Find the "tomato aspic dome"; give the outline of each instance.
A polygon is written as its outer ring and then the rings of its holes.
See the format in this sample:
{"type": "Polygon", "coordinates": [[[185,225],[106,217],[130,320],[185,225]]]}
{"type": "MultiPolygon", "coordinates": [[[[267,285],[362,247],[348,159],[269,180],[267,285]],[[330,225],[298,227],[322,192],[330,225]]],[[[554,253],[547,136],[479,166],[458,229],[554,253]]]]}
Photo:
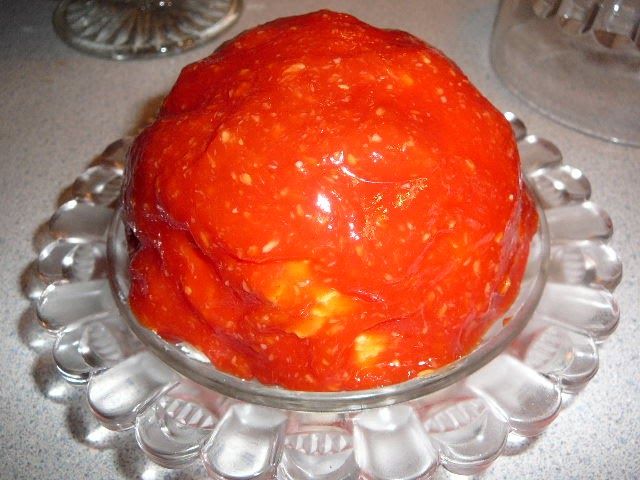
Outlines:
{"type": "Polygon", "coordinates": [[[436,49],[405,32],[375,28],[347,14],[323,11],[280,19],[249,30],[221,46],[210,56],[184,68],[155,121],[138,136],[129,155],[123,199],[132,252],[130,305],[140,322],[166,339],[186,341],[206,355],[217,369],[244,378],[298,390],[331,391],[370,388],[396,383],[430,372],[465,355],[475,346],[489,325],[509,308],[519,288],[537,221],[536,209],[522,178],[516,146],[509,124],[454,63],[436,49]]]}

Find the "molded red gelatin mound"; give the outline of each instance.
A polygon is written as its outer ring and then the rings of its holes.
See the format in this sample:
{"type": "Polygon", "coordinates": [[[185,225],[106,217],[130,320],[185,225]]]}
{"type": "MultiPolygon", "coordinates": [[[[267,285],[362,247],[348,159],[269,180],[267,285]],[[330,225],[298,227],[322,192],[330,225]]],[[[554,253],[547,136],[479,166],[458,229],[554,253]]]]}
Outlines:
{"type": "Polygon", "coordinates": [[[538,218],[522,179],[515,141],[505,118],[473,87],[460,69],[439,51],[407,33],[374,28],[346,14],[324,11],[280,19],[245,32],[206,58],[185,68],[165,101],[157,120],[138,137],[130,154],[124,197],[126,220],[137,240],[131,263],[130,305],[141,323],[168,339],[187,341],[207,355],[218,369],[241,377],[292,389],[326,391],[370,388],[400,382],[444,366],[471,351],[491,322],[505,312],[516,296],[538,218]]]}

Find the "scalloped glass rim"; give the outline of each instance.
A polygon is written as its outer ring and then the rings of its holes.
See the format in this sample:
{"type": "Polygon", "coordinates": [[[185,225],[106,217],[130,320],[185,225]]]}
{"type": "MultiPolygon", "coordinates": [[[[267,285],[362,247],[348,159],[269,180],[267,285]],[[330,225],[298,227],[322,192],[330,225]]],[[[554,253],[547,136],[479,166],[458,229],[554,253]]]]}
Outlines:
{"type": "Polygon", "coordinates": [[[550,247],[549,233],[544,212],[534,190],[529,189],[535,199],[539,218],[538,230],[531,243],[528,264],[519,294],[509,311],[495,320],[485,335],[485,339],[469,354],[429,375],[404,382],[374,389],[334,392],[315,392],[290,390],[275,386],[267,386],[255,381],[248,381],[220,371],[211,365],[191,357],[180,347],[164,340],[154,332],[139,324],[128,304],[128,254],[120,205],[115,211],[107,235],[108,278],[115,301],[125,322],[138,339],[168,366],[193,381],[227,396],[247,402],[283,409],[313,412],[345,412],[392,405],[436,392],[468,376],[488,363],[503,351],[522,331],[533,314],[542,295],[546,281],[550,247]]]}

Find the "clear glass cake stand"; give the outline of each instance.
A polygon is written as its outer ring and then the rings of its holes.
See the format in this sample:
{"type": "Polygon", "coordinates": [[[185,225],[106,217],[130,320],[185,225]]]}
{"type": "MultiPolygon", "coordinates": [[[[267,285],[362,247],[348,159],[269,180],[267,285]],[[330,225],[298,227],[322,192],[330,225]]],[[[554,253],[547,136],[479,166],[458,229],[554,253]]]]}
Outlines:
{"type": "Polygon", "coordinates": [[[54,335],[53,357],[60,374],[69,382],[84,389],[89,409],[104,427],[117,431],[134,429],[137,443],[150,460],[167,468],[183,468],[198,463],[206,476],[217,479],[422,479],[432,477],[441,468],[456,474],[472,475],[483,471],[504,452],[508,443],[539,435],[598,371],[598,346],[614,331],[620,314],[612,293],[621,278],[622,264],[608,243],[613,228],[608,214],[590,200],[590,184],[580,170],[563,163],[560,151],[549,141],[526,133],[525,125],[511,113],[506,114],[517,138],[524,173],[536,196],[541,222],[533,242],[525,279],[514,307],[490,329],[478,348],[461,360],[426,377],[379,389],[348,392],[297,392],[238,379],[215,370],[202,355],[187,345],[168,343],[140,326],[128,307],[127,247],[119,214],[119,192],[130,139],[114,142],[72,185],[73,198],[60,206],[47,226],[51,240],[36,260],[37,273],[45,286],[34,304],[42,326],[54,335]]]}
{"type": "Polygon", "coordinates": [[[640,116],[636,107],[640,102],[640,0],[503,0],[495,23],[491,44],[491,60],[496,73],[509,89],[544,114],[561,123],[582,132],[617,143],[640,147],[640,116]]]}
{"type": "Polygon", "coordinates": [[[53,25],[58,36],[74,48],[89,54],[117,60],[137,58],[163,56],[182,52],[213,39],[235,22],[241,12],[242,0],[62,0],[56,8],[53,18],[53,25]]]}

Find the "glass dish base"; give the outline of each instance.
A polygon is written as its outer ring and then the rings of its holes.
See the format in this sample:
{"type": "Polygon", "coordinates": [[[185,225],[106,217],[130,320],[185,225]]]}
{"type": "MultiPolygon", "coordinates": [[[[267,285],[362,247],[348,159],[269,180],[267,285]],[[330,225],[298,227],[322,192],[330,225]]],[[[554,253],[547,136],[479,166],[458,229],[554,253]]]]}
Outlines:
{"type": "MultiPolygon", "coordinates": [[[[317,412],[278,408],[242,401],[202,386],[162,362],[130,331],[121,314],[108,277],[107,234],[116,212],[129,140],[115,141],[72,185],[73,198],[60,206],[47,225],[50,240],[36,259],[36,270],[45,287],[35,301],[36,312],[43,327],[54,335],[53,357],[59,373],[70,383],[84,388],[90,410],[103,426],[113,431],[134,430],[137,444],[150,460],[164,467],[177,469],[198,463],[211,478],[220,479],[416,479],[431,478],[441,468],[458,475],[476,475],[491,465],[510,445],[540,434],[598,371],[598,346],[615,330],[620,314],[612,292],[620,281],[623,265],[607,242],[612,234],[612,223],[605,211],[590,201],[591,186],[580,170],[563,163],[560,151],[550,141],[528,134],[524,125],[514,114],[506,113],[517,139],[524,173],[538,199],[548,226],[550,246],[545,289],[526,327],[509,347],[486,365],[449,386],[407,402],[391,397],[385,400],[387,405],[317,412]]],[[[126,243],[114,243],[110,248],[126,248],[126,243]]]]}
{"type": "Polygon", "coordinates": [[[215,38],[238,18],[241,8],[241,0],[182,0],[178,1],[150,0],[62,0],[56,9],[53,18],[54,28],[59,37],[73,47],[88,54],[119,60],[137,58],[162,56],[182,52],[215,38]]]}
{"type": "Polygon", "coordinates": [[[640,1],[557,0],[504,0],[501,5],[494,28],[491,44],[491,62],[498,76],[513,93],[555,121],[592,136],[630,146],[640,147],[640,116],[632,105],[640,104],[640,37],[637,26],[640,21],[640,1]]]}

